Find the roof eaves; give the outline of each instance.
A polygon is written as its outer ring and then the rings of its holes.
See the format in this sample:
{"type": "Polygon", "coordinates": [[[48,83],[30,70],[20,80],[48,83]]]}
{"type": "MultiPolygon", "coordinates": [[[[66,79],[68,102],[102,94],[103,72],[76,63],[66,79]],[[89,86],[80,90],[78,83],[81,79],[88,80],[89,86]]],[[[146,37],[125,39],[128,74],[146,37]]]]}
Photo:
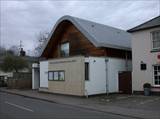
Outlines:
{"type": "Polygon", "coordinates": [[[152,26],[144,28],[134,30],[134,29],[127,30],[127,32],[131,32],[130,33],[139,31],[144,30],[150,29],[153,28],[160,27],[160,25],[154,25],[156,26],[152,26]]]}
{"type": "MultiPolygon", "coordinates": [[[[127,30],[127,32],[135,32],[135,31],[144,30],[144,29],[149,29],[149,28],[152,28],[155,27],[155,26],[146,27],[146,28],[140,28],[140,29],[137,28],[145,24],[149,23],[149,22],[153,21],[154,19],[157,19],[158,17],[160,17],[160,16],[157,16],[157,17],[151,19],[133,28],[130,29],[129,30],[127,30]]],[[[156,26],[157,26],[157,25],[156,26]]]]}
{"type": "Polygon", "coordinates": [[[121,49],[131,51],[131,48],[129,47],[124,47],[116,45],[110,44],[108,44],[102,43],[97,46],[99,47],[106,47],[110,48],[121,49]]]}

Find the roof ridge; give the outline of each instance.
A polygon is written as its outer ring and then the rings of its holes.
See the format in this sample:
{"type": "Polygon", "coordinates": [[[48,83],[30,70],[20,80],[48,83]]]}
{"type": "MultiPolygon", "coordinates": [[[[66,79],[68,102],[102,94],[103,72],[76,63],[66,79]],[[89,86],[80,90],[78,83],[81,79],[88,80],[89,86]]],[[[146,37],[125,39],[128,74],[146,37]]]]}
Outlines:
{"type": "Polygon", "coordinates": [[[113,27],[109,25],[104,24],[92,21],[92,20],[85,19],[73,16],[67,15],[68,16],[73,18],[78,19],[85,21],[94,23],[100,25],[107,27],[111,27],[109,28],[120,30],[125,32],[127,31],[120,28],[113,27]]]}

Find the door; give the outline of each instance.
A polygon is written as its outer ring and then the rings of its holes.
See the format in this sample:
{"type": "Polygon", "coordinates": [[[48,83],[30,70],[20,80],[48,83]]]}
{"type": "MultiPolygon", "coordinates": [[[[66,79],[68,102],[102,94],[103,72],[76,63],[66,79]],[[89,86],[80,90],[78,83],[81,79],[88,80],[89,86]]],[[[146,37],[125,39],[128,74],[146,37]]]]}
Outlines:
{"type": "Polygon", "coordinates": [[[127,94],[131,94],[132,92],[132,76],[130,71],[125,71],[120,73],[119,74],[119,92],[122,93],[127,94]]]}

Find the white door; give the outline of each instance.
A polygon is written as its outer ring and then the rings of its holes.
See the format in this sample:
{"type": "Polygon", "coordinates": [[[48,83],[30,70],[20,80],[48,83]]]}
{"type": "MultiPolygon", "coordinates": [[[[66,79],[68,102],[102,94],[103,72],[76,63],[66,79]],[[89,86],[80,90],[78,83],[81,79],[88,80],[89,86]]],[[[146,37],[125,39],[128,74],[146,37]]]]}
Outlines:
{"type": "Polygon", "coordinates": [[[41,61],[40,64],[40,87],[44,88],[48,88],[48,61],[41,61]]]}

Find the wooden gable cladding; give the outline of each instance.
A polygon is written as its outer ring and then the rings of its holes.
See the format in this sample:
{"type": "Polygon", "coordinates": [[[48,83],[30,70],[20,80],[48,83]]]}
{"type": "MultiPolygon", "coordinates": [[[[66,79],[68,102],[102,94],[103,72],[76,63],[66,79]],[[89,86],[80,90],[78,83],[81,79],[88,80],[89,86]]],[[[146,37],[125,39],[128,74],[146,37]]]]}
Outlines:
{"type": "Polygon", "coordinates": [[[105,52],[105,49],[101,48],[97,48],[86,38],[79,32],[75,32],[77,31],[74,32],[70,34],[69,33],[70,43],[70,55],[72,56],[77,55],[92,56],[104,56],[105,52]]]}
{"type": "Polygon", "coordinates": [[[119,50],[120,49],[106,48],[103,47],[99,48],[94,46],[79,30],[69,21],[63,21],[56,29],[56,30],[52,36],[48,44],[41,57],[45,57],[46,59],[55,58],[60,58],[60,45],[64,43],[69,42],[70,49],[69,52],[69,56],[75,56],[79,55],[90,56],[98,56],[96,57],[104,56],[113,57],[122,58],[126,59],[126,54],[128,59],[131,59],[131,51],[119,50]]]}
{"type": "Polygon", "coordinates": [[[52,42],[49,43],[50,49],[47,50],[49,51],[44,51],[50,53],[48,54],[44,54],[43,58],[44,57],[49,58],[58,58],[62,57],[60,55],[60,46],[62,43],[69,42],[70,46],[70,56],[82,55],[87,56],[104,56],[105,52],[105,49],[103,48],[97,48],[82,34],[73,24],[69,23],[66,24],[69,24],[64,26],[66,27],[62,27],[64,28],[59,32],[61,32],[57,37],[56,35],[53,41],[51,38],[50,42],[51,40],[52,42]]]}

